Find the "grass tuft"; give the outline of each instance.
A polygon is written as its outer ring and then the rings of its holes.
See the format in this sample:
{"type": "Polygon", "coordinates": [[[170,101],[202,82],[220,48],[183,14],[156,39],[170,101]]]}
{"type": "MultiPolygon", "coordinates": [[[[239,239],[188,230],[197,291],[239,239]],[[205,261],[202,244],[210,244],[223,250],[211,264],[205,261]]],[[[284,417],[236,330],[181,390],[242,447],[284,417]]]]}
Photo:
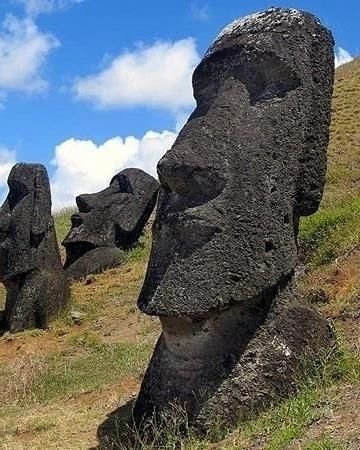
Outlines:
{"type": "Polygon", "coordinates": [[[325,437],[322,437],[311,443],[306,445],[303,449],[304,450],[345,450],[345,448],[340,444],[334,441],[333,439],[325,437]]]}

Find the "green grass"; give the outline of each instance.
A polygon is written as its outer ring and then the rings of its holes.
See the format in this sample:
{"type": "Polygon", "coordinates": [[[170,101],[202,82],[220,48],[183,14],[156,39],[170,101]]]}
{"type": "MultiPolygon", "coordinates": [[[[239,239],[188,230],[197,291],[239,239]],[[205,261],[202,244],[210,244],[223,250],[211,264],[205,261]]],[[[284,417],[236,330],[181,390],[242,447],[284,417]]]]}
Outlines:
{"type": "Polygon", "coordinates": [[[325,437],[322,437],[303,447],[303,450],[345,450],[345,447],[333,440],[333,439],[325,437]]]}
{"type": "Polygon", "coordinates": [[[88,354],[77,357],[71,358],[71,355],[65,359],[60,353],[49,358],[47,362],[47,368],[34,381],[30,394],[30,398],[42,403],[54,401],[54,399],[67,397],[71,395],[92,391],[117,381],[126,375],[139,376],[145,368],[151,353],[151,349],[148,345],[142,344],[119,343],[110,345],[92,345],[88,354]]]}
{"type": "Polygon", "coordinates": [[[247,443],[253,441],[257,436],[261,436],[264,443],[263,450],[278,450],[285,449],[288,444],[301,436],[306,427],[319,417],[319,412],[317,408],[321,395],[319,390],[311,387],[306,387],[301,390],[298,395],[271,409],[266,413],[258,418],[245,424],[234,436],[233,441],[227,446],[223,447],[225,450],[246,449],[247,443]]]}
{"type": "Polygon", "coordinates": [[[134,248],[133,248],[126,253],[126,264],[132,264],[140,261],[147,262],[150,254],[152,239],[151,228],[147,227],[142,234],[134,248]]]}
{"type": "Polygon", "coordinates": [[[360,196],[345,204],[340,204],[323,208],[317,213],[301,220],[299,242],[307,264],[307,268],[311,269],[331,262],[336,258],[342,255],[351,248],[360,244],[360,196]]]}
{"type": "Polygon", "coordinates": [[[88,331],[84,331],[84,332],[70,336],[67,341],[72,346],[78,347],[84,349],[97,351],[102,349],[103,344],[100,338],[97,334],[88,331]]]}
{"type": "Polygon", "coordinates": [[[72,214],[76,212],[76,208],[72,208],[68,207],[69,208],[64,208],[54,214],[54,218],[56,233],[59,244],[60,245],[63,240],[70,229],[71,225],[71,223],[70,218],[72,214]]]}

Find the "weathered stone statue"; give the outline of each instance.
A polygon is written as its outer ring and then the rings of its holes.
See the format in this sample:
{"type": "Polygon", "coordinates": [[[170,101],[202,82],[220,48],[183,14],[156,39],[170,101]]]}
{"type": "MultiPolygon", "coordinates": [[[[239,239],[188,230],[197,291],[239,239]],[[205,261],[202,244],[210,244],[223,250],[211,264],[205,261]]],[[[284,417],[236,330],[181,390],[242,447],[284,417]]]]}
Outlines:
{"type": "Polygon", "coordinates": [[[124,258],[124,250],[128,249],[136,243],[155,206],[159,186],[157,181],[150,175],[139,169],[125,169],[113,177],[109,187],[97,193],[80,195],[76,199],[79,213],[72,216],[72,227],[63,242],[66,249],[66,261],[64,267],[68,278],[76,280],[82,278],[91,273],[97,273],[120,264],[124,258]]]}
{"type": "Polygon", "coordinates": [[[305,355],[318,355],[331,341],[331,334],[326,321],[299,298],[294,285],[294,273],[297,262],[297,239],[299,218],[316,212],[322,196],[325,178],[334,65],[332,36],[313,15],[295,10],[272,9],[239,20],[225,28],[209,49],[194,73],[193,84],[197,106],[173,146],[159,162],[158,172],[161,185],[157,213],[153,230],[153,246],[146,277],[137,305],[144,313],[160,316],[162,332],[143,382],[134,410],[135,419],[139,423],[154,412],[164,411],[177,401],[186,409],[191,424],[205,431],[217,422],[229,424],[293,390],[300,364],[305,355]]]}
{"type": "Polygon", "coordinates": [[[45,167],[39,164],[30,164],[20,163],[13,166],[8,179],[9,193],[0,210],[0,281],[5,285],[7,292],[3,328],[15,332],[34,327],[45,328],[50,318],[54,317],[67,303],[69,296],[69,288],[61,262],[51,210],[51,196],[48,176],[45,167]]]}

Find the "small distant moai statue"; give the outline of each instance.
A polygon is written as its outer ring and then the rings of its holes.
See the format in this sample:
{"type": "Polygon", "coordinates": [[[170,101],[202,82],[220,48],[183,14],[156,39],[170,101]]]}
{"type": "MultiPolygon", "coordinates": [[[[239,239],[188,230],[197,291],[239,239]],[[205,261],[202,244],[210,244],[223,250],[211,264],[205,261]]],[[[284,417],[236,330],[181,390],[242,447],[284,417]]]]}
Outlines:
{"type": "Polygon", "coordinates": [[[68,278],[75,280],[83,278],[89,274],[98,273],[122,263],[124,259],[124,251],[132,247],[138,240],[155,206],[159,185],[155,178],[140,169],[130,168],[120,172],[112,178],[109,187],[97,193],[80,195],[75,199],[80,213],[72,215],[72,227],[62,243],[66,249],[66,261],[64,267],[68,278]]]}
{"type": "Polygon", "coordinates": [[[299,365],[306,356],[315,359],[332,343],[332,336],[326,320],[304,302],[296,291],[294,272],[297,262],[297,237],[300,217],[312,214],[318,209],[324,187],[334,69],[332,34],[312,15],[297,10],[274,8],[236,21],[224,29],[209,49],[192,76],[197,106],[172,147],[158,163],[158,172],[161,185],[157,212],[153,229],[153,246],[144,285],[138,301],[139,308],[146,314],[160,316],[162,332],[145,376],[134,410],[137,424],[177,403],[186,409],[190,423],[199,430],[209,430],[215,424],[225,423],[229,425],[293,391],[299,375],[299,365]]]}
{"type": "Polygon", "coordinates": [[[6,287],[7,295],[2,327],[11,332],[16,332],[35,327],[40,328],[46,328],[50,319],[56,316],[67,304],[69,297],[69,286],[61,262],[51,210],[51,197],[49,181],[46,169],[43,165],[19,163],[12,168],[8,179],[9,193],[0,210],[0,280],[6,287]]]}

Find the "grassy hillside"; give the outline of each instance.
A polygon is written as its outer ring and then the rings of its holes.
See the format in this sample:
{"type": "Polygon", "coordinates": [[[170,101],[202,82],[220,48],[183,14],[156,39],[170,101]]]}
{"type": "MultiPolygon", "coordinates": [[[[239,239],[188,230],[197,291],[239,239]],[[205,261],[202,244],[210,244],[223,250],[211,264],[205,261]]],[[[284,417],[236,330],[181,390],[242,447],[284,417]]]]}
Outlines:
{"type": "Polygon", "coordinates": [[[333,98],[331,132],[331,139],[329,149],[329,160],[326,193],[324,201],[324,205],[328,205],[332,203],[336,203],[341,200],[346,202],[360,195],[360,108],[360,57],[353,61],[338,68],[336,72],[335,88],[333,98]]]}
{"type": "MultiPolygon", "coordinates": [[[[134,398],[159,332],[158,321],[140,314],[136,307],[136,301],[142,282],[150,249],[151,237],[148,228],[138,248],[130,252],[123,266],[73,285],[71,307],[46,331],[33,330],[16,335],[4,335],[0,340],[0,447],[8,450],[63,449],[88,449],[97,445],[96,432],[109,413],[134,398]]],[[[199,450],[203,449],[250,450],[358,450],[360,446],[359,434],[360,412],[360,184],[360,109],[360,60],[337,69],[334,98],[327,188],[321,210],[315,215],[301,222],[301,247],[305,273],[300,285],[304,293],[321,312],[334,322],[339,338],[339,349],[335,355],[331,351],[315,374],[304,383],[296,396],[256,418],[247,422],[215,445],[206,440],[184,439],[179,447],[177,423],[170,423],[167,443],[155,439],[153,445],[144,446],[138,445],[136,449],[174,449],[199,450]]],[[[71,210],[56,216],[58,239],[62,240],[67,230],[71,210]]]]}

